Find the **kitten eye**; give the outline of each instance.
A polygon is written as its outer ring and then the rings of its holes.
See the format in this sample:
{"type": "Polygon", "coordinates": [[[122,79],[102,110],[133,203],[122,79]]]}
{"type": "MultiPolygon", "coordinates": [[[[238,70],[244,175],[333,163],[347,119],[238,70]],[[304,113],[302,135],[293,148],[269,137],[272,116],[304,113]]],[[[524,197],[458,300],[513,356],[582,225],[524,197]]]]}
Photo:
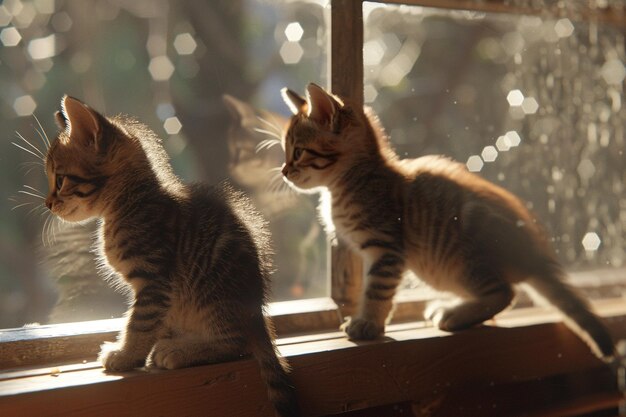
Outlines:
{"type": "Polygon", "coordinates": [[[57,190],[60,190],[62,188],[63,182],[65,178],[65,176],[63,175],[56,175],[56,186],[57,190]]]}
{"type": "Polygon", "coordinates": [[[295,148],[293,156],[294,160],[299,160],[302,155],[304,151],[302,148],[295,148]]]}

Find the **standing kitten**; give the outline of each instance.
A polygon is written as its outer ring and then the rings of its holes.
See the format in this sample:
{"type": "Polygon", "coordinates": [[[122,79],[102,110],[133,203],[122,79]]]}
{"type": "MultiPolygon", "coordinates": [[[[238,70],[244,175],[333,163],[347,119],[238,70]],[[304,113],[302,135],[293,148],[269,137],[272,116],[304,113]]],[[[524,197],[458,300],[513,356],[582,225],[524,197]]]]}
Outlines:
{"type": "Polygon", "coordinates": [[[263,317],[270,263],[268,251],[269,239],[264,223],[244,197],[226,185],[213,188],[201,185],[184,185],[173,173],[159,139],[146,127],[133,120],[122,117],[106,118],[78,100],[65,96],[62,101],[62,113],[55,114],[61,129],[48,151],[45,162],[50,191],[45,203],[53,213],[69,222],[79,222],[96,217],[101,219],[99,245],[103,266],[120,278],[119,285],[132,289],[133,301],[128,313],[128,322],[117,343],[104,345],[99,358],[107,370],[124,371],[146,364],[171,369],[235,359],[252,352],[258,361],[272,401],[280,416],[298,416],[294,391],[289,381],[286,362],[277,357],[271,321],[263,317]]]}
{"type": "Polygon", "coordinates": [[[307,191],[326,186],[332,195],[332,218],[337,232],[363,257],[367,280],[359,312],[344,328],[353,339],[372,339],[383,333],[386,320],[391,310],[393,297],[403,272],[409,269],[435,289],[454,293],[463,300],[453,305],[432,304],[427,311],[427,317],[434,320],[441,329],[451,331],[462,330],[482,323],[509,306],[514,298],[513,284],[525,281],[563,313],[567,324],[585,340],[599,357],[609,360],[614,354],[614,345],[607,330],[585,301],[563,280],[565,273],[549,246],[545,235],[523,204],[511,193],[467,171],[464,165],[439,156],[427,156],[411,160],[398,160],[375,117],[311,84],[307,87],[308,101],[286,88],[282,94],[294,113],[284,139],[286,159],[282,174],[298,189],[307,191]]]}

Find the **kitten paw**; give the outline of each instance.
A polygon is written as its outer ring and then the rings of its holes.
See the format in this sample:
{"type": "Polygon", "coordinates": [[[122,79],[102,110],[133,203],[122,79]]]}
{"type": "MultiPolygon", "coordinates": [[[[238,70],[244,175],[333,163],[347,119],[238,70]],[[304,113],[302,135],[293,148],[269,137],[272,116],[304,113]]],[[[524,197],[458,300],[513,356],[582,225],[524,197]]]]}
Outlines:
{"type": "Polygon", "coordinates": [[[384,326],[381,326],[372,321],[361,318],[351,318],[341,326],[341,329],[346,332],[349,338],[355,340],[371,340],[378,337],[384,333],[384,326]]]}
{"type": "Polygon", "coordinates": [[[433,305],[429,305],[424,314],[425,318],[432,321],[434,325],[438,327],[441,330],[449,332],[454,332],[464,330],[473,326],[467,324],[467,319],[453,307],[452,307],[437,303],[433,305]]]}
{"type": "Polygon", "coordinates": [[[180,348],[167,339],[157,341],[149,357],[148,362],[149,366],[171,370],[186,367],[190,365],[188,362],[184,353],[180,348]]]}
{"type": "Polygon", "coordinates": [[[119,344],[115,343],[106,343],[101,346],[101,350],[98,359],[107,371],[126,371],[143,366],[145,362],[145,358],[138,358],[134,355],[121,348],[119,344]]]}

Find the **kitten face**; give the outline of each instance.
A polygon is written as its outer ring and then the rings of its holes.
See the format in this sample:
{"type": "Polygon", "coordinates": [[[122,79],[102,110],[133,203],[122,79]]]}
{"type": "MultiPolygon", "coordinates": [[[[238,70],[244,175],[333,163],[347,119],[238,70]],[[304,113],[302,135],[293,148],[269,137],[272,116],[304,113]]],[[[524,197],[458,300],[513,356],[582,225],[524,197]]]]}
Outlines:
{"type": "Polygon", "coordinates": [[[112,177],[118,172],[124,172],[124,160],[132,157],[135,148],[130,141],[124,139],[125,134],[104,117],[80,101],[67,96],[62,99],[62,112],[57,113],[56,118],[61,130],[49,149],[45,159],[45,166],[50,190],[44,204],[56,215],[67,222],[80,222],[96,217],[101,217],[108,196],[103,195],[111,193],[108,186],[112,177]]]}
{"type": "Polygon", "coordinates": [[[324,131],[305,119],[296,119],[292,124],[285,137],[285,149],[286,161],[282,171],[285,178],[288,182],[301,190],[310,190],[319,187],[327,186],[333,177],[334,166],[341,156],[337,147],[333,143],[336,139],[333,134],[324,131]]]}
{"type": "Polygon", "coordinates": [[[99,215],[97,201],[99,193],[105,180],[99,172],[98,149],[95,142],[102,132],[98,115],[85,105],[75,99],[65,96],[62,101],[62,112],[56,114],[57,122],[62,129],[46,154],[45,166],[49,187],[49,193],[45,202],[48,208],[56,215],[64,220],[71,222],[80,222],[99,215]]]}
{"type": "Polygon", "coordinates": [[[346,141],[341,140],[342,128],[341,112],[343,105],[340,100],[324,91],[318,86],[310,84],[307,91],[309,97],[308,101],[289,90],[283,90],[283,96],[285,100],[295,114],[284,137],[285,161],[282,172],[287,182],[301,191],[314,191],[320,187],[328,186],[337,174],[340,159],[348,152],[346,141]]]}
{"type": "Polygon", "coordinates": [[[97,202],[105,179],[93,172],[83,161],[84,156],[77,155],[77,150],[68,145],[63,145],[58,141],[49,151],[46,161],[46,170],[48,178],[49,193],[45,203],[53,213],[64,220],[71,222],[80,222],[98,216],[100,212],[97,202]]]}

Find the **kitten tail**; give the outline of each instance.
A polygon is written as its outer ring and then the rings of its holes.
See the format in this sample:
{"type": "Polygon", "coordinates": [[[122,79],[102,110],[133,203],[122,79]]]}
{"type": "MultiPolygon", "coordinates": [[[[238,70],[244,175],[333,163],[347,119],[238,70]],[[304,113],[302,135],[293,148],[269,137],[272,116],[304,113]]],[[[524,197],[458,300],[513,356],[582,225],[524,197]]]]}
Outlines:
{"type": "Polygon", "coordinates": [[[615,358],[615,346],[609,331],[584,299],[580,297],[575,289],[564,281],[565,273],[557,262],[548,261],[545,270],[536,276],[526,281],[538,294],[563,313],[565,317],[565,324],[589,345],[594,354],[607,363],[611,363],[615,358]]]}
{"type": "Polygon", "coordinates": [[[260,367],[261,374],[267,386],[269,398],[277,412],[277,416],[282,417],[296,417],[300,416],[299,408],[295,392],[295,388],[288,377],[289,367],[285,359],[278,356],[278,352],[272,337],[274,333],[273,325],[269,318],[265,319],[262,315],[253,317],[250,323],[250,331],[254,334],[248,339],[252,342],[250,348],[260,367]]]}

